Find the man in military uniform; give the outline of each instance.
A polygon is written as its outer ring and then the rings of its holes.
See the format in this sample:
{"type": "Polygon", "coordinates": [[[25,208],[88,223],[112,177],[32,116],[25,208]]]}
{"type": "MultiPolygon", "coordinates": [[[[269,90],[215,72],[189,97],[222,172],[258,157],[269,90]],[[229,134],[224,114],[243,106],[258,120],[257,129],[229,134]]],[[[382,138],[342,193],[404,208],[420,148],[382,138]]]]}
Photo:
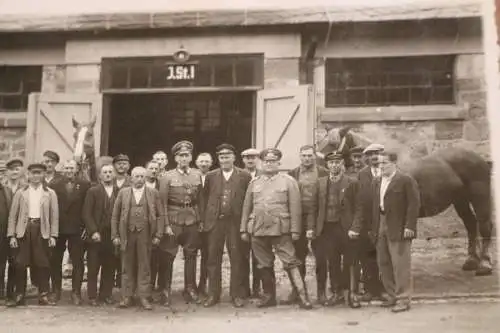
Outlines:
{"type": "Polygon", "coordinates": [[[299,297],[299,304],[301,308],[308,309],[312,308],[308,295],[305,283],[299,269],[301,262],[296,256],[293,242],[299,239],[302,231],[301,218],[301,205],[300,192],[297,182],[290,176],[279,172],[279,167],[282,154],[280,150],[273,148],[262,150],[260,157],[263,163],[263,174],[252,181],[247,190],[243,207],[240,231],[243,241],[249,241],[251,235],[251,246],[257,260],[263,283],[264,293],[257,306],[262,307],[276,306],[276,285],[274,273],[272,269],[275,259],[273,249],[280,259],[288,275],[292,285],[299,297]]]}
{"type": "Polygon", "coordinates": [[[200,303],[196,287],[196,266],[197,252],[200,246],[200,231],[202,227],[200,220],[201,213],[198,208],[203,206],[201,202],[203,198],[200,171],[189,167],[192,160],[193,144],[188,141],[181,141],[172,146],[172,153],[178,166],[173,170],[168,171],[166,175],[160,179],[160,193],[165,213],[165,235],[160,245],[162,252],[162,260],[165,260],[166,274],[165,288],[162,294],[162,303],[170,306],[170,297],[173,268],[173,262],[177,253],[179,245],[183,246],[184,260],[184,297],[187,302],[200,303]]]}
{"type": "Polygon", "coordinates": [[[363,154],[364,148],[360,146],[356,146],[352,148],[351,147],[350,151],[352,163],[352,166],[345,171],[348,176],[357,178],[358,173],[365,167],[364,158],[363,154]]]}

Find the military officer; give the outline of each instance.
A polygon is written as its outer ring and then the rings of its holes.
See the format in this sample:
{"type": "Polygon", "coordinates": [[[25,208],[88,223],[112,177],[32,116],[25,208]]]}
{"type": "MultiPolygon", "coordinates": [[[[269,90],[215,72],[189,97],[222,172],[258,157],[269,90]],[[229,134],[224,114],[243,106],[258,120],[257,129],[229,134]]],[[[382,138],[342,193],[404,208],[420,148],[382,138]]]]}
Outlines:
{"type": "Polygon", "coordinates": [[[171,290],[173,262],[177,253],[179,245],[183,246],[184,260],[184,290],[183,294],[187,302],[200,303],[196,286],[196,266],[197,252],[200,246],[200,231],[203,227],[200,221],[201,213],[198,208],[203,206],[201,202],[203,200],[201,175],[199,171],[189,167],[192,160],[193,144],[188,141],[181,141],[172,146],[172,153],[177,164],[176,168],[167,172],[165,176],[160,179],[160,195],[163,203],[165,214],[165,235],[159,247],[163,252],[161,256],[165,262],[163,266],[166,270],[165,288],[162,294],[162,303],[170,306],[170,294],[171,290]]]}
{"type": "Polygon", "coordinates": [[[301,308],[308,309],[312,308],[308,295],[305,283],[299,269],[301,262],[296,256],[293,241],[299,239],[302,231],[301,220],[301,205],[300,192],[297,182],[290,176],[279,172],[279,167],[282,154],[280,150],[272,148],[261,151],[260,157],[263,163],[262,170],[263,174],[252,181],[248,187],[244,202],[240,229],[241,237],[244,241],[249,241],[251,235],[251,246],[257,260],[263,283],[263,289],[264,293],[257,306],[262,307],[276,306],[276,283],[273,269],[274,261],[273,249],[282,262],[291,282],[299,297],[299,304],[301,308]]]}

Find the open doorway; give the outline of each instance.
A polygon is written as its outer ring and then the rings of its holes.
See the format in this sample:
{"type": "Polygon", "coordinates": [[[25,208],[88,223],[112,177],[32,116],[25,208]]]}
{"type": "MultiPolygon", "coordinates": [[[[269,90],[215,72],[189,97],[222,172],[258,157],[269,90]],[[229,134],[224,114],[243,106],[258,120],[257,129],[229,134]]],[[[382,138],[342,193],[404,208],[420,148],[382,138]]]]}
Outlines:
{"type": "Polygon", "coordinates": [[[113,156],[119,153],[125,153],[130,157],[132,166],[145,164],[156,150],[164,150],[169,156],[169,168],[174,167],[174,162],[170,152],[172,145],[181,140],[188,140],[194,143],[194,157],[201,152],[208,152],[214,156],[215,147],[221,143],[226,142],[234,145],[239,152],[252,146],[252,129],[254,102],[254,92],[216,92],[197,93],[156,94],[152,93],[136,94],[118,94],[110,96],[110,117],[108,153],[113,156]]]}

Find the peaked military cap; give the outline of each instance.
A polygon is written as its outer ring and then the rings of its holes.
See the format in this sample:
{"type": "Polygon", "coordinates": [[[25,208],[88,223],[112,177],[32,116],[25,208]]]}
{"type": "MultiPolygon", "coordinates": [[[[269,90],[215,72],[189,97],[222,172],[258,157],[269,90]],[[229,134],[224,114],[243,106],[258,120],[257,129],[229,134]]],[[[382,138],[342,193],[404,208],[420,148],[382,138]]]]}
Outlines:
{"type": "Polygon", "coordinates": [[[281,160],[282,156],[282,152],[279,149],[275,148],[269,148],[262,150],[259,156],[261,160],[265,160],[266,158],[271,156],[276,158],[277,160],[281,160]]]}
{"type": "Polygon", "coordinates": [[[46,166],[44,164],[40,163],[32,163],[27,166],[28,171],[38,170],[42,171],[46,171],[46,166]]]}
{"type": "Polygon", "coordinates": [[[17,166],[21,166],[21,168],[24,164],[22,160],[18,158],[14,158],[7,161],[7,163],[5,165],[7,169],[9,169],[13,168],[17,166]]]}
{"type": "Polygon", "coordinates": [[[58,154],[56,152],[49,150],[48,150],[44,152],[43,156],[49,158],[57,163],[61,162],[60,161],[60,158],[58,154]]]}
{"type": "Polygon", "coordinates": [[[245,150],[241,153],[241,155],[242,157],[247,156],[259,156],[260,152],[260,151],[254,148],[250,148],[245,150]]]}
{"type": "Polygon", "coordinates": [[[336,151],[328,153],[325,157],[325,160],[326,162],[334,160],[343,160],[343,155],[340,153],[336,151]]]}
{"type": "Polygon", "coordinates": [[[372,144],[371,144],[367,147],[364,149],[363,153],[366,154],[370,152],[377,152],[382,151],[384,150],[384,146],[380,144],[374,143],[372,144]]]}
{"type": "Polygon", "coordinates": [[[350,151],[351,154],[356,154],[358,155],[363,154],[364,148],[360,146],[356,146],[350,149],[350,151]]]}
{"type": "Polygon", "coordinates": [[[225,154],[230,153],[236,154],[236,150],[235,147],[230,144],[224,143],[219,145],[216,148],[216,153],[217,155],[221,154],[225,154]]]}
{"type": "Polygon", "coordinates": [[[114,164],[121,161],[125,161],[130,162],[130,160],[128,156],[124,154],[119,154],[117,155],[113,158],[113,159],[112,163],[114,164]]]}
{"type": "Polygon", "coordinates": [[[171,150],[174,156],[182,152],[187,152],[192,153],[193,148],[193,144],[190,141],[185,140],[175,143],[171,150]]]}

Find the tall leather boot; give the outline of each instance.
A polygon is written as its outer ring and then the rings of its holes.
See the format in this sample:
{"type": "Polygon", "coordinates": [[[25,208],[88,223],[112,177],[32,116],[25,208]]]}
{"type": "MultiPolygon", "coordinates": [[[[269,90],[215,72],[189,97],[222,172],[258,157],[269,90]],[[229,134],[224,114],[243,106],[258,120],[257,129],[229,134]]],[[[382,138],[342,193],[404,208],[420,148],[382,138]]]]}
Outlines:
{"type": "Polygon", "coordinates": [[[287,270],[288,275],[290,279],[292,285],[298,295],[299,303],[300,308],[304,309],[308,309],[308,310],[313,308],[309,298],[306,286],[304,279],[301,274],[300,269],[296,267],[291,269],[287,270]]]}
{"type": "Polygon", "coordinates": [[[165,264],[164,280],[164,288],[163,288],[160,300],[161,304],[165,306],[170,306],[171,304],[171,287],[173,275],[173,266],[174,258],[168,254],[163,254],[167,256],[165,264]]]}
{"type": "Polygon", "coordinates": [[[184,281],[185,285],[184,296],[187,303],[193,302],[199,305],[201,302],[197,293],[196,288],[196,256],[185,257],[184,274],[184,281]]]}
{"type": "Polygon", "coordinates": [[[257,307],[260,308],[273,307],[277,305],[276,298],[276,284],[274,272],[273,268],[261,268],[260,271],[260,277],[262,282],[263,292],[260,299],[257,303],[257,307]]]}
{"type": "MultiPolygon", "coordinates": [[[[282,302],[283,304],[288,305],[299,303],[300,303],[299,295],[298,294],[295,288],[294,289],[292,285],[292,289],[286,300],[282,302]]],[[[302,279],[305,279],[305,264],[303,264],[298,267],[299,272],[302,277],[302,279]]]]}

